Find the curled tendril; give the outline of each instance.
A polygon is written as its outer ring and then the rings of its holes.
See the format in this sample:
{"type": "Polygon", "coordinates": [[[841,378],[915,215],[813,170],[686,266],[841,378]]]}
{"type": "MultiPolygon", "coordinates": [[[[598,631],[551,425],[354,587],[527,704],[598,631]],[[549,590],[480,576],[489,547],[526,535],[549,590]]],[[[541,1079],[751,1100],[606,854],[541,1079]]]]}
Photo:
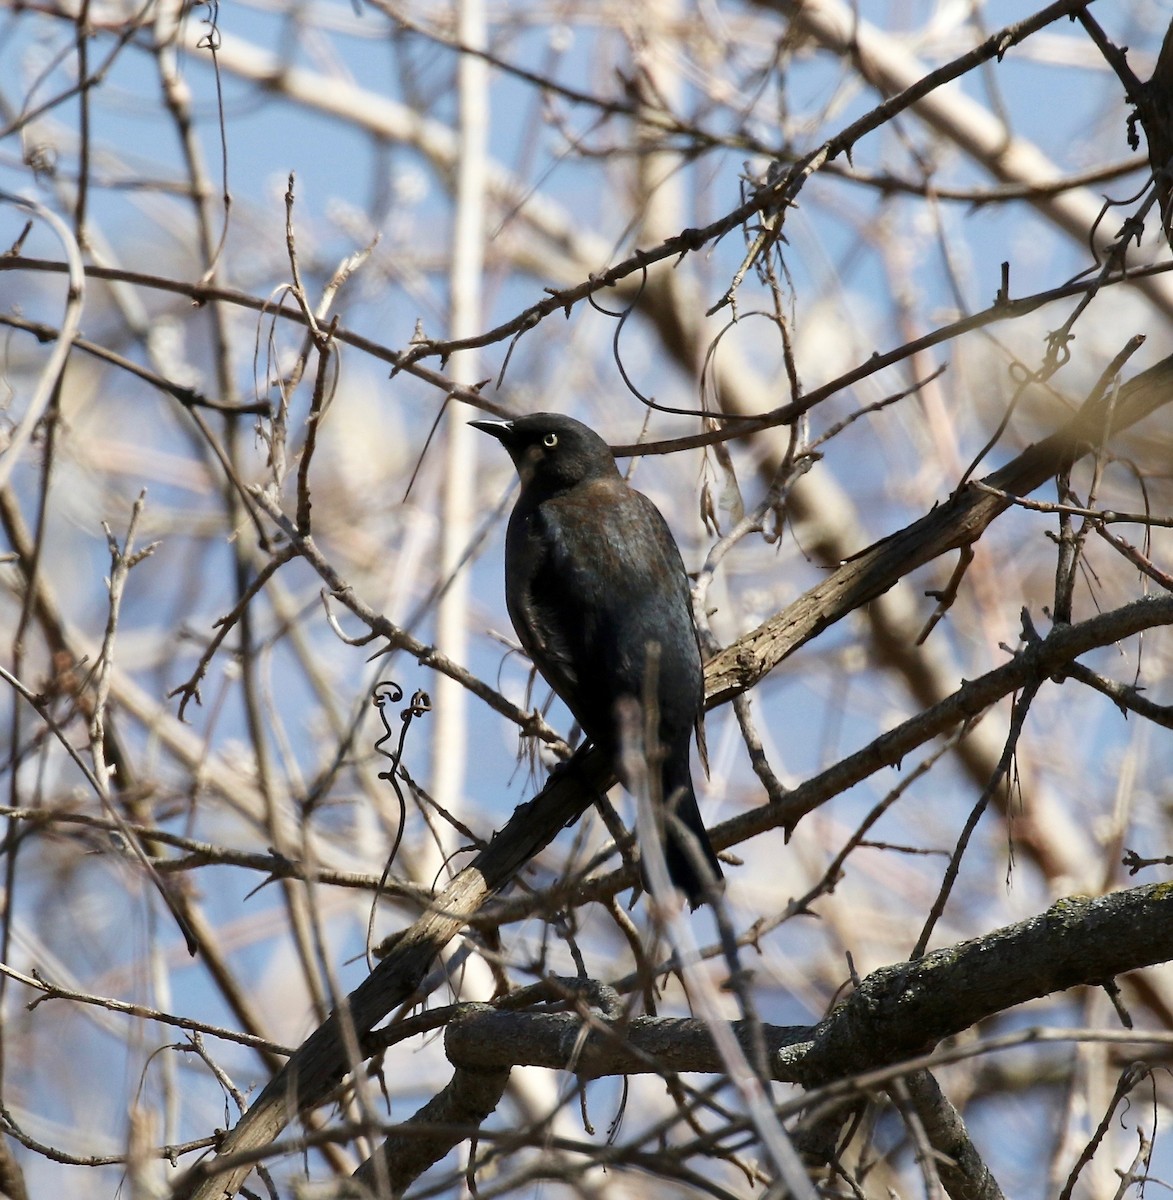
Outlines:
{"type": "Polygon", "coordinates": [[[372,703],[377,707],[384,729],[384,734],[375,742],[374,749],[392,762],[390,770],[380,774],[379,778],[394,781],[393,774],[401,760],[407,733],[412,720],[431,711],[430,695],[422,690],[417,690],[412,696],[407,707],[399,714],[403,724],[399,734],[398,743],[393,751],[386,748],[386,743],[395,736],[388,713],[389,706],[398,703],[403,697],[403,689],[394,681],[382,681],[373,688],[372,703]]]}
{"type": "Polygon", "coordinates": [[[390,769],[379,773],[378,778],[391,783],[399,803],[400,815],[399,828],[379,881],[369,915],[367,933],[367,965],[373,969],[370,951],[376,908],[401,844],[406,821],[406,801],[396,776],[403,753],[407,734],[413,720],[431,711],[431,701],[428,693],[419,689],[413,694],[407,706],[399,713],[402,724],[394,750],[388,749],[386,745],[396,737],[391,724],[390,709],[403,699],[404,691],[396,682],[387,680],[378,682],[372,692],[372,702],[378,710],[384,733],[374,744],[375,752],[390,760],[390,769]]]}
{"type": "MultiPolygon", "coordinates": [[[[375,742],[374,750],[392,761],[393,767],[397,766],[402,753],[403,737],[401,732],[398,746],[394,752],[385,748],[386,743],[396,736],[389,721],[388,706],[398,703],[403,698],[403,689],[394,681],[380,681],[372,690],[372,702],[379,711],[385,733],[375,742]]],[[[383,773],[379,778],[388,778],[383,773]]]]}
{"type": "Polygon", "coordinates": [[[396,703],[403,697],[403,689],[393,681],[381,681],[374,688],[372,694],[372,700],[375,705],[380,708],[386,703],[396,703]]]}

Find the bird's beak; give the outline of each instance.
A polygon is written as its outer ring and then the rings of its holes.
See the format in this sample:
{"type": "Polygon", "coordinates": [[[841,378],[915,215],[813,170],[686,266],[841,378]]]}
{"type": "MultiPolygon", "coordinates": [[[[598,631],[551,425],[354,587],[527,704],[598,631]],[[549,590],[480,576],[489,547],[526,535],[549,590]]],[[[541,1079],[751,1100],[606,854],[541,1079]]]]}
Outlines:
{"type": "Polygon", "coordinates": [[[513,428],[513,422],[509,420],[486,420],[475,420],[468,422],[469,426],[486,433],[502,442],[506,442],[513,428]]]}

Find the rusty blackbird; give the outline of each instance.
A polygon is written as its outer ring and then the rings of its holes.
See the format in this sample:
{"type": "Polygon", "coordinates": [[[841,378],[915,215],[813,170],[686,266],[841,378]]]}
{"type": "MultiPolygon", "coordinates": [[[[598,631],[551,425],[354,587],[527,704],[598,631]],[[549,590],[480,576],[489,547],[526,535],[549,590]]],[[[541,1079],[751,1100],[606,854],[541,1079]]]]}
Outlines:
{"type": "Polygon", "coordinates": [[[670,878],[694,907],[711,898],[707,883],[717,886],[723,875],[701,820],[690,773],[690,742],[703,708],[703,672],[684,564],[669,528],[655,504],[625,483],[605,441],[581,422],[558,414],[538,413],[507,421],[474,421],[470,424],[498,439],[510,455],[521,477],[521,492],[510,519],[506,538],[505,581],[508,612],[520,642],[543,677],[569,708],[589,739],[607,753],[622,780],[616,703],[628,696],[642,703],[649,677],[654,679],[662,771],[661,797],[675,817],[664,820],[665,856],[670,878]],[[649,648],[658,648],[658,662],[649,676],[649,648]],[[709,871],[697,870],[700,857],[709,871]]]}

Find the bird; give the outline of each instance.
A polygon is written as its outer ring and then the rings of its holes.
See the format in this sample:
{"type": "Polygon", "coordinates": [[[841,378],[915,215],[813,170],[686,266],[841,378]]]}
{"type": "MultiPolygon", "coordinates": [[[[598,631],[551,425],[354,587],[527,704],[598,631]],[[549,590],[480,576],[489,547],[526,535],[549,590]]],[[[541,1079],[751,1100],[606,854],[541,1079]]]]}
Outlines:
{"type": "Polygon", "coordinates": [[[508,612],[520,643],[543,678],[566,705],[589,740],[603,750],[620,780],[625,783],[620,728],[622,704],[642,703],[653,679],[661,768],[660,797],[671,815],[663,823],[665,857],[671,882],[684,893],[692,909],[711,900],[722,886],[723,873],[702,821],[691,777],[690,754],[694,731],[700,740],[704,691],[701,652],[692,613],[689,584],[681,554],[664,517],[652,501],[626,483],[605,440],[583,423],[564,415],[539,412],[508,420],[473,420],[469,424],[497,439],[509,454],[521,478],[521,490],[508,522],[505,553],[505,593],[508,612]]]}

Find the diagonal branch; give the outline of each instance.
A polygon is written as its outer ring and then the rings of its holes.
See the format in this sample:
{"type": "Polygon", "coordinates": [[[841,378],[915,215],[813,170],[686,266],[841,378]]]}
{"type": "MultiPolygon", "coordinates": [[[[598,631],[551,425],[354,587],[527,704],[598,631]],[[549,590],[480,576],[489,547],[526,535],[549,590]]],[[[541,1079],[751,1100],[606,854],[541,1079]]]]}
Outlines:
{"type": "MultiPolygon", "coordinates": [[[[785,658],[845,615],[883,594],[908,573],[947,552],[976,542],[992,522],[1013,503],[971,483],[915,522],[858,554],[788,607],[714,657],[706,667],[707,705],[710,709],[750,689],[785,658]]],[[[1061,430],[1024,450],[1015,460],[985,478],[981,483],[1012,496],[1027,494],[1070,465],[1109,435],[1123,430],[1173,400],[1173,359],[1172,355],[1133,378],[1114,393],[1088,404],[1061,430]]]]}

